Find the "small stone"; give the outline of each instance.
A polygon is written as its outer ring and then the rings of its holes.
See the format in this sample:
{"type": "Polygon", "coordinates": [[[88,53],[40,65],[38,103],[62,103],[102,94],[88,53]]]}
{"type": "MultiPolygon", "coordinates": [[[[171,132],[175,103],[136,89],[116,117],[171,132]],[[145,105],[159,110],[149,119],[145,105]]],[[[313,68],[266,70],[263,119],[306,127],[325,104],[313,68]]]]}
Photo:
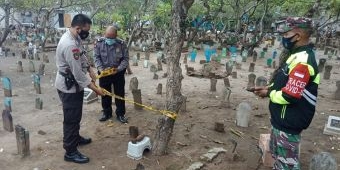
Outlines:
{"type": "Polygon", "coordinates": [[[221,148],[214,148],[212,149],[211,149],[205,154],[200,157],[200,159],[205,161],[210,162],[215,158],[219,155],[218,154],[227,152],[226,151],[225,149],[221,148]]]}
{"type": "Polygon", "coordinates": [[[196,162],[192,164],[187,170],[197,170],[201,169],[204,165],[204,164],[200,162],[196,162]]]}
{"type": "Polygon", "coordinates": [[[41,130],[39,130],[38,133],[40,135],[46,135],[46,132],[45,132],[41,130]]]}

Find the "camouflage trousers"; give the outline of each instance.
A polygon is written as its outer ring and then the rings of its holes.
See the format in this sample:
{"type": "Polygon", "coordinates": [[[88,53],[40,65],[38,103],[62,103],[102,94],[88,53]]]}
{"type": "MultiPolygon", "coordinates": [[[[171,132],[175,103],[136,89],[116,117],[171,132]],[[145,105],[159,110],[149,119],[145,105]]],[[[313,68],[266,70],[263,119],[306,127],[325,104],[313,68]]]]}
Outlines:
{"type": "Polygon", "coordinates": [[[272,130],[270,138],[270,150],[275,161],[273,166],[273,170],[300,170],[299,153],[299,146],[301,138],[301,134],[295,135],[289,134],[272,127],[272,130]]]}

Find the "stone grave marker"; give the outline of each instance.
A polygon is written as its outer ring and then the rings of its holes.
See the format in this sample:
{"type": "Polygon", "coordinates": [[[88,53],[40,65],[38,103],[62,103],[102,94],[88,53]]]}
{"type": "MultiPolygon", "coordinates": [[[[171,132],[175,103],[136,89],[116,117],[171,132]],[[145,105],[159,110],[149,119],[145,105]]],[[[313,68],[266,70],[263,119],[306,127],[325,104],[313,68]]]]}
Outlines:
{"type": "Polygon", "coordinates": [[[131,92],[133,90],[137,90],[138,88],[138,81],[137,77],[132,77],[130,80],[129,90],[130,88],[131,92]]]}
{"type": "Polygon", "coordinates": [[[309,165],[309,170],[337,170],[337,164],[336,160],[330,153],[326,152],[321,152],[321,153],[313,155],[309,165]]]}
{"type": "Polygon", "coordinates": [[[36,91],[36,94],[41,94],[41,88],[40,83],[41,79],[40,81],[40,75],[38,74],[34,74],[33,77],[34,87],[36,91]]]}
{"type": "Polygon", "coordinates": [[[150,60],[150,51],[148,50],[146,51],[145,52],[145,60],[150,60]]]}
{"type": "MultiPolygon", "coordinates": [[[[98,100],[98,96],[92,89],[88,88],[84,88],[84,91],[83,102],[86,104],[94,103],[93,102],[98,100]]],[[[113,86],[110,88],[113,89],[113,86]]]]}
{"type": "Polygon", "coordinates": [[[31,59],[29,62],[29,72],[34,73],[35,71],[35,66],[33,61],[31,59]]]}
{"type": "Polygon", "coordinates": [[[218,132],[223,133],[226,131],[224,130],[225,126],[223,122],[215,122],[215,126],[214,130],[218,132]]]}
{"type": "Polygon", "coordinates": [[[263,87],[267,86],[267,80],[268,82],[267,78],[266,78],[262,76],[261,76],[257,78],[256,81],[256,86],[259,87],[263,87]]]}
{"type": "Polygon", "coordinates": [[[49,63],[49,59],[47,54],[43,54],[43,62],[48,63],[49,63]]]}
{"type": "Polygon", "coordinates": [[[144,68],[148,68],[149,64],[149,60],[144,60],[144,66],[143,64],[144,68]]]}
{"type": "Polygon", "coordinates": [[[41,98],[36,98],[35,103],[35,108],[41,110],[42,110],[43,106],[43,102],[41,98]]]}
{"type": "Polygon", "coordinates": [[[183,64],[187,64],[188,54],[187,52],[185,55],[184,53],[183,64]]]}
{"type": "Polygon", "coordinates": [[[221,104],[221,106],[226,108],[230,108],[230,101],[231,89],[229,87],[225,87],[223,91],[222,99],[221,104]]]}
{"type": "Polygon", "coordinates": [[[249,72],[254,72],[255,67],[255,63],[250,63],[249,70],[249,72]]]}
{"type": "Polygon", "coordinates": [[[157,67],[158,71],[162,71],[163,70],[162,65],[162,63],[161,58],[157,58],[157,65],[158,63],[157,67]]]}
{"type": "Polygon", "coordinates": [[[163,95],[162,94],[162,84],[160,82],[157,87],[157,94],[163,95]]]}
{"type": "Polygon", "coordinates": [[[201,64],[205,64],[206,62],[206,60],[200,60],[199,64],[200,63],[201,64]]]}
{"type": "Polygon", "coordinates": [[[233,72],[232,73],[232,78],[237,79],[237,72],[235,71],[233,72]]]}
{"type": "Polygon", "coordinates": [[[255,85],[256,75],[252,73],[248,75],[248,83],[247,87],[250,88],[255,87],[255,85]]]}
{"type": "Polygon", "coordinates": [[[137,59],[139,62],[140,58],[140,53],[138,51],[137,55],[137,59]]]}
{"type": "Polygon", "coordinates": [[[24,49],[21,53],[22,59],[26,59],[26,51],[24,49]]]}
{"type": "Polygon", "coordinates": [[[18,61],[17,64],[17,72],[23,72],[23,70],[22,61],[18,61]]]}
{"type": "Polygon", "coordinates": [[[272,63],[273,59],[272,58],[268,58],[267,60],[267,64],[266,64],[268,68],[272,68],[272,63]]]}
{"type": "Polygon", "coordinates": [[[12,52],[12,57],[15,57],[16,55],[16,53],[14,52],[12,52]]]}
{"type": "Polygon", "coordinates": [[[336,83],[337,89],[335,93],[335,100],[340,100],[340,81],[337,81],[336,83]]]}
{"type": "Polygon", "coordinates": [[[1,78],[4,91],[4,96],[7,97],[12,97],[12,87],[10,79],[8,77],[4,77],[2,78],[1,78]]]}
{"type": "Polygon", "coordinates": [[[232,62],[227,62],[226,65],[226,69],[227,75],[231,75],[232,74],[233,66],[232,62]]]}
{"type": "Polygon", "coordinates": [[[333,116],[329,116],[328,119],[328,120],[325,126],[323,133],[327,135],[340,135],[340,117],[333,116]]]}
{"type": "MultiPolygon", "coordinates": [[[[135,103],[137,103],[142,104],[141,89],[134,89],[133,91],[132,89],[133,98],[135,103]]],[[[143,108],[143,107],[137,104],[134,104],[134,108],[137,110],[142,110],[143,108]]]]}
{"type": "Polygon", "coordinates": [[[183,99],[181,104],[180,111],[182,113],[183,113],[187,112],[187,108],[186,110],[187,106],[187,97],[186,96],[182,96],[182,100],[183,99]]]}
{"type": "Polygon", "coordinates": [[[13,126],[13,121],[11,113],[9,110],[3,110],[2,114],[3,126],[4,130],[9,131],[7,132],[12,132],[14,131],[13,126]]]}
{"type": "Polygon", "coordinates": [[[0,78],[2,75],[2,71],[0,69],[0,78]]]}
{"type": "Polygon", "coordinates": [[[319,58],[319,62],[318,69],[320,73],[323,72],[325,65],[327,60],[325,58],[321,58],[320,60],[319,58]]]}
{"type": "Polygon", "coordinates": [[[225,87],[230,87],[230,82],[228,77],[226,77],[222,80],[224,80],[224,83],[225,87]]]}
{"type": "Polygon", "coordinates": [[[272,63],[272,68],[276,69],[277,65],[276,67],[276,62],[275,59],[272,63]]]}
{"type": "Polygon", "coordinates": [[[212,92],[216,92],[217,79],[213,78],[210,79],[210,83],[211,87],[210,85],[210,91],[212,92]]]}
{"type": "Polygon", "coordinates": [[[326,65],[325,68],[324,76],[322,77],[326,80],[329,80],[331,75],[331,71],[333,67],[332,65],[326,65]]]}
{"type": "Polygon", "coordinates": [[[236,63],[236,68],[237,70],[241,70],[242,68],[242,64],[240,63],[236,63]]]}
{"type": "Polygon", "coordinates": [[[40,59],[39,53],[35,53],[34,56],[34,60],[35,60],[39,61],[40,59]]]}
{"type": "Polygon", "coordinates": [[[138,61],[137,56],[133,56],[132,60],[133,62],[132,66],[133,65],[134,66],[138,66],[138,61]]]}
{"type": "Polygon", "coordinates": [[[20,155],[23,157],[30,155],[30,146],[29,135],[29,131],[22,127],[23,126],[17,125],[15,127],[16,137],[18,153],[20,155]]]}
{"type": "Polygon", "coordinates": [[[45,74],[44,68],[45,70],[45,65],[46,64],[42,63],[39,65],[39,69],[38,74],[42,76],[43,75],[45,74]]]}
{"type": "Polygon", "coordinates": [[[154,80],[158,80],[159,77],[155,72],[153,78],[154,80]]]}
{"type": "Polygon", "coordinates": [[[12,112],[12,106],[11,108],[12,104],[12,98],[10,97],[5,97],[4,100],[4,104],[5,110],[7,110],[11,112],[12,112]]]}
{"type": "Polygon", "coordinates": [[[150,71],[154,73],[157,72],[158,69],[157,69],[156,65],[152,64],[150,67],[150,71]]]}
{"type": "Polygon", "coordinates": [[[255,63],[257,60],[258,55],[256,51],[254,49],[253,54],[253,62],[255,63]]]}
{"type": "Polygon", "coordinates": [[[236,122],[237,126],[244,127],[248,127],[249,125],[250,116],[251,112],[251,108],[250,104],[246,102],[243,102],[239,104],[237,111],[236,118],[236,122]]]}

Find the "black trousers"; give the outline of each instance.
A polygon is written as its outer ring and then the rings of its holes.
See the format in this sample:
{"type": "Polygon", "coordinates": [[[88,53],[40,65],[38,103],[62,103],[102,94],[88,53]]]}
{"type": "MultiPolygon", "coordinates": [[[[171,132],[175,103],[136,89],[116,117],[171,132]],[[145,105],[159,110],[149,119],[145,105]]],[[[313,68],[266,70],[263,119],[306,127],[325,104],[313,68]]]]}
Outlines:
{"type": "MultiPolygon", "coordinates": [[[[114,75],[109,76],[105,77],[99,79],[99,86],[103,88],[110,92],[112,92],[112,90],[111,86],[113,85],[114,94],[118,95],[119,96],[124,97],[125,93],[125,79],[124,75],[126,70],[123,70],[114,75]]],[[[101,102],[104,114],[108,115],[112,115],[112,97],[110,96],[102,96],[102,98],[101,102]]],[[[115,112],[117,117],[120,116],[124,116],[126,111],[125,106],[125,102],[126,101],[115,98],[116,111],[115,112]]]]}
{"type": "Polygon", "coordinates": [[[76,93],[64,93],[58,90],[59,97],[62,102],[63,112],[64,117],[63,126],[63,146],[67,153],[71,153],[77,150],[77,148],[80,138],[79,130],[80,128],[80,122],[82,118],[82,113],[83,101],[84,91],[83,91],[76,93]]]}

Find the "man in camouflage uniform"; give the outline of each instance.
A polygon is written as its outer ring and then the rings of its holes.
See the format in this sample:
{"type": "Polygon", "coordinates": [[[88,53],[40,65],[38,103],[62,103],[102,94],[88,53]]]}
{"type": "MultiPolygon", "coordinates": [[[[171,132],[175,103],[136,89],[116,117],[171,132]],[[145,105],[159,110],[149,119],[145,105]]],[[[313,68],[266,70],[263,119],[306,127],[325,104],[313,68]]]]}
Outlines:
{"type": "Polygon", "coordinates": [[[82,115],[82,111],[84,92],[84,88],[87,87],[91,89],[99,95],[104,95],[101,89],[97,88],[94,83],[95,75],[88,63],[81,44],[81,41],[87,38],[92,21],[85,15],[79,14],[72,19],[71,27],[61,38],[58,44],[56,52],[56,63],[58,71],[56,77],[55,85],[59,96],[62,103],[64,120],[63,123],[63,146],[66,151],[63,160],[78,163],[85,163],[89,162],[89,158],[85,156],[78,151],[77,146],[84,145],[91,143],[91,138],[85,138],[80,136],[79,132],[82,115]],[[92,79],[92,81],[86,76],[86,72],[89,72],[92,79]]]}
{"type": "MultiPolygon", "coordinates": [[[[108,26],[105,33],[105,37],[98,39],[94,51],[94,59],[99,75],[104,70],[108,69],[112,69],[114,70],[113,74],[99,79],[99,85],[111,93],[111,87],[113,84],[114,93],[119,96],[124,97],[125,93],[125,79],[124,75],[127,68],[129,64],[129,55],[127,45],[122,40],[117,38],[117,32],[118,28],[114,26],[108,26]]],[[[103,110],[103,114],[99,121],[106,121],[112,117],[112,96],[103,96],[101,102],[103,110]]],[[[125,101],[115,98],[115,102],[116,108],[115,112],[117,120],[122,123],[126,123],[128,122],[125,116],[125,101]]]]}
{"type": "Polygon", "coordinates": [[[272,129],[270,141],[270,149],[275,161],[273,168],[275,170],[300,170],[299,152],[301,136],[301,132],[309,126],[314,116],[317,96],[318,85],[320,82],[320,77],[314,53],[309,43],[309,39],[312,32],[312,21],[307,18],[296,17],[294,18],[288,18],[282,30],[283,35],[282,44],[288,51],[288,57],[284,59],[284,62],[276,72],[269,87],[255,87],[255,94],[261,97],[269,97],[270,99],[269,109],[271,114],[271,119],[272,129]]]}

